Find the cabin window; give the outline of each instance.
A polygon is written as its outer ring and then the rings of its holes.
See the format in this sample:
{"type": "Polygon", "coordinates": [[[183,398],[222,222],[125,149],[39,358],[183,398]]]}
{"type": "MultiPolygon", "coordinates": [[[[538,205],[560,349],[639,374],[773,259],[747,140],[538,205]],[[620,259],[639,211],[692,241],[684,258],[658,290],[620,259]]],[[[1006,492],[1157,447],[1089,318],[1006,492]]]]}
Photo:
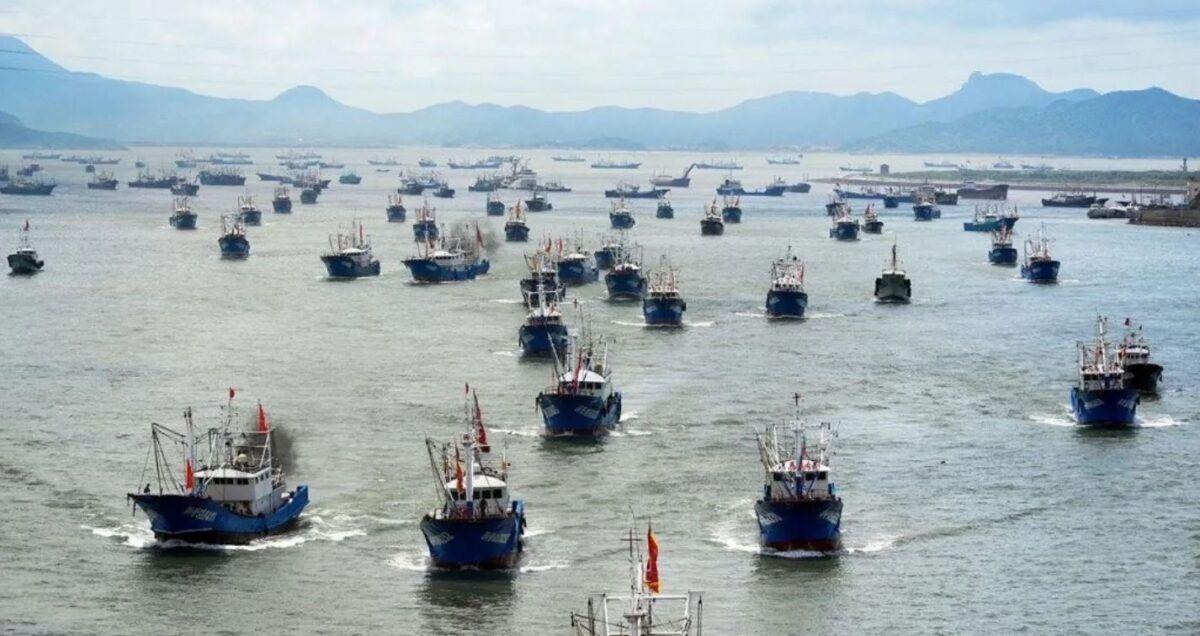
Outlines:
{"type": "Polygon", "coordinates": [[[502,489],[495,489],[493,492],[493,497],[497,499],[501,499],[503,497],[503,493],[502,489]]]}
{"type": "Polygon", "coordinates": [[[818,474],[818,478],[821,480],[826,480],[827,478],[827,473],[823,471],[819,473],[818,474]]]}

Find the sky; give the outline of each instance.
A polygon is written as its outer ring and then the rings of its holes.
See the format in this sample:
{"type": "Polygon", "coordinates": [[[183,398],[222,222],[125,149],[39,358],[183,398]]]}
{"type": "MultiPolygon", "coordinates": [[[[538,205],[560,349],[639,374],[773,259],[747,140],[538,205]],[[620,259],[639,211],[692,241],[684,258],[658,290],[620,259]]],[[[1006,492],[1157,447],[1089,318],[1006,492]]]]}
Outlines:
{"type": "Polygon", "coordinates": [[[294,85],[316,85],[341,102],[379,112],[408,111],[451,100],[530,106],[550,110],[577,110],[600,106],[653,107],[705,112],[732,106],[744,100],[790,90],[844,93],[891,91],[922,102],[956,90],[972,71],[1019,73],[1054,91],[1088,87],[1104,92],[1158,86],[1187,97],[1200,98],[1200,0],[1004,0],[835,0],[748,0],[741,2],[706,2],[702,0],[511,0],[477,1],[291,0],[233,1],[116,0],[90,1],[5,0],[0,6],[0,33],[11,33],[65,68],[118,78],[181,87],[212,96],[268,99],[294,85]]]}

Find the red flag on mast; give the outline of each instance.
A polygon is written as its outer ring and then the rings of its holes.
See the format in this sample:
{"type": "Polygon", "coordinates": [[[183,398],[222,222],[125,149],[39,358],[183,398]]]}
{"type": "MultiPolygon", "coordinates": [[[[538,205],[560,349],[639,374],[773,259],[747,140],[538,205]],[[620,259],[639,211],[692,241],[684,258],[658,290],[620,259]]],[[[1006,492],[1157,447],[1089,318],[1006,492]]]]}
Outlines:
{"type": "Polygon", "coordinates": [[[486,429],[483,424],[481,409],[478,400],[477,395],[473,395],[474,404],[473,413],[473,423],[476,434],[476,439],[480,447],[483,452],[490,452],[490,446],[487,437],[486,429]]]}
{"type": "Polygon", "coordinates": [[[259,402],[258,407],[258,432],[263,433],[269,432],[269,428],[264,408],[259,402]]]}
{"type": "Polygon", "coordinates": [[[235,388],[231,387],[229,389],[229,399],[231,400],[235,398],[236,392],[235,388]]]}
{"type": "Polygon", "coordinates": [[[456,443],[455,448],[455,470],[456,488],[460,496],[465,490],[463,482],[463,474],[458,446],[456,443]]]}
{"type": "Polygon", "coordinates": [[[656,538],[652,531],[652,527],[648,525],[647,536],[648,560],[646,565],[644,581],[647,589],[654,593],[660,593],[660,581],[657,564],[658,554],[658,543],[656,538]]]}
{"type": "Polygon", "coordinates": [[[193,491],[195,487],[195,473],[193,467],[191,458],[190,457],[186,459],[185,466],[185,488],[189,493],[193,491]]]}

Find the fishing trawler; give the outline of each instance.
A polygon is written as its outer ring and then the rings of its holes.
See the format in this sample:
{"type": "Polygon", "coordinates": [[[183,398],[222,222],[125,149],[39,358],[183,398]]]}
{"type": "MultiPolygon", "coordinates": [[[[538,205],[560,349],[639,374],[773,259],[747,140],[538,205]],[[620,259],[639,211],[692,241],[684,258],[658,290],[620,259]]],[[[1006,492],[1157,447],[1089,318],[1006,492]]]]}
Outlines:
{"type": "Polygon", "coordinates": [[[198,216],[190,207],[190,203],[187,197],[182,197],[174,199],[173,212],[169,218],[169,222],[172,227],[182,230],[195,230],[198,216]]]}
{"type": "Polygon", "coordinates": [[[508,569],[515,566],[523,549],[523,536],[526,525],[523,501],[509,498],[508,463],[502,452],[498,457],[489,441],[476,394],[467,386],[469,397],[464,407],[468,430],[455,436],[450,443],[439,443],[426,437],[426,445],[439,499],[438,507],[424,516],[420,523],[433,566],[442,569],[508,569]]]}
{"type": "Polygon", "coordinates": [[[35,196],[50,196],[56,186],[56,182],[37,179],[16,179],[8,182],[0,187],[0,193],[12,195],[35,196]]]}
{"type": "Polygon", "coordinates": [[[843,504],[835,492],[835,486],[830,477],[830,443],[833,436],[831,424],[821,423],[818,428],[819,436],[815,451],[808,449],[805,424],[800,417],[800,397],[797,393],[794,397],[796,413],[789,431],[780,432],[774,424],[760,432],[755,432],[760,458],[764,471],[763,496],[754,504],[762,546],[776,552],[787,552],[799,550],[832,553],[842,548],[840,526],[843,504]]]}
{"type": "Polygon", "coordinates": [[[544,195],[535,190],[533,196],[530,198],[525,200],[527,210],[530,212],[540,212],[552,210],[553,206],[544,195]]]}
{"type": "Polygon", "coordinates": [[[537,395],[536,402],[543,418],[546,436],[569,436],[594,437],[607,434],[619,424],[622,405],[622,394],[613,388],[611,369],[608,365],[607,342],[596,343],[585,331],[569,338],[569,347],[561,362],[556,358],[552,385],[537,395]]]}
{"type": "Polygon", "coordinates": [[[794,156],[766,157],[767,164],[772,165],[801,165],[803,155],[798,155],[794,156]]]}
{"type": "Polygon", "coordinates": [[[198,174],[200,184],[211,186],[243,186],[245,183],[245,177],[239,170],[226,168],[217,170],[201,170],[198,174]]]}
{"type": "Polygon", "coordinates": [[[829,230],[829,237],[841,241],[855,241],[859,240],[860,223],[850,215],[850,210],[849,206],[844,206],[839,211],[839,215],[832,219],[832,226],[829,230]]]}
{"type": "Polygon", "coordinates": [[[594,169],[636,169],[641,166],[641,162],[604,160],[598,160],[590,164],[590,167],[594,169]]]}
{"type": "Polygon", "coordinates": [[[230,388],[222,424],[197,434],[191,408],[184,410],[184,432],[179,432],[158,424],[150,424],[157,489],[148,482],[141,492],[126,494],[149,517],[152,531],[160,542],[174,541],[196,544],[245,544],[257,538],[287,531],[295,526],[301,513],[309,502],[308,486],[302,484],[288,492],[284,468],[273,456],[274,432],[260,403],[256,427],[252,431],[238,430],[238,413],[233,404],[236,391],[230,388]],[[170,460],[182,454],[183,469],[180,473],[170,460]]]}
{"type": "Polygon", "coordinates": [[[643,299],[643,313],[646,324],[652,326],[682,327],[683,323],[683,315],[688,307],[678,288],[678,270],[672,268],[664,255],[661,260],[660,267],[650,272],[648,290],[643,299]]]}
{"type": "Polygon", "coordinates": [[[563,242],[559,238],[558,247],[559,256],[557,261],[558,273],[558,278],[564,285],[573,286],[590,284],[599,280],[599,270],[592,254],[585,250],[578,240],[570,252],[563,254],[563,242]]]}
{"type": "Polygon", "coordinates": [[[365,236],[363,224],[359,221],[357,235],[353,232],[344,235],[339,229],[338,234],[329,236],[330,251],[320,256],[330,278],[347,279],[379,275],[381,269],[379,260],[373,258],[370,242],[365,236]]]}
{"type": "Polygon", "coordinates": [[[38,254],[29,241],[30,223],[26,220],[21,230],[17,249],[6,257],[12,274],[21,275],[33,274],[39,272],[44,266],[44,261],[39,258],[38,254]]]}
{"type": "Polygon", "coordinates": [[[643,191],[638,185],[621,182],[614,188],[605,190],[605,197],[610,198],[633,199],[660,199],[669,192],[669,188],[651,188],[643,191]]]}
{"type": "Polygon", "coordinates": [[[787,191],[787,185],[776,182],[755,190],[748,190],[744,188],[740,182],[731,178],[727,178],[716,189],[718,195],[727,196],[765,196],[776,197],[781,196],[787,191]]]}
{"type": "Polygon", "coordinates": [[[468,186],[468,192],[493,192],[499,189],[503,186],[503,178],[497,175],[490,176],[478,175],[474,183],[468,186]]]}
{"type": "Polygon", "coordinates": [[[967,182],[961,187],[956,190],[957,197],[961,199],[992,200],[998,200],[1002,201],[1007,200],[1008,184],[999,184],[987,186],[978,185],[972,182],[967,182]]]}
{"type": "Polygon", "coordinates": [[[566,162],[579,163],[587,161],[584,157],[578,155],[552,155],[552,160],[556,162],[566,162]]]}
{"type": "Polygon", "coordinates": [[[874,209],[874,203],[868,205],[864,213],[862,223],[862,232],[872,234],[881,234],[883,229],[884,223],[879,218],[874,209]]]}
{"type": "Polygon", "coordinates": [[[658,568],[659,545],[656,537],[648,524],[646,538],[649,561],[643,562],[639,540],[634,537],[632,527],[626,540],[629,546],[630,587],[626,593],[603,593],[589,596],[585,613],[572,613],[570,618],[574,636],[702,636],[702,622],[703,604],[701,593],[690,591],[682,595],[661,594],[661,581],[658,568]]]}
{"type": "Polygon", "coordinates": [[[616,229],[627,229],[632,228],[635,224],[635,220],[622,198],[620,201],[612,203],[612,208],[609,214],[611,226],[616,229]]]}
{"type": "Polygon", "coordinates": [[[1060,266],[1060,262],[1051,256],[1049,246],[1052,241],[1045,236],[1045,230],[1044,225],[1036,235],[1027,239],[1024,246],[1024,259],[1020,269],[1021,277],[1026,279],[1033,283],[1057,283],[1060,266]]]}
{"type": "Polygon", "coordinates": [[[529,228],[527,224],[525,215],[522,209],[520,200],[518,200],[510,211],[504,227],[506,242],[528,242],[529,228]]]}
{"type": "Polygon", "coordinates": [[[670,201],[662,200],[657,204],[656,213],[656,218],[663,219],[674,219],[674,211],[670,201]]]}
{"type": "Polygon", "coordinates": [[[119,182],[114,178],[112,173],[106,171],[97,173],[94,176],[87,184],[88,189],[97,190],[116,190],[119,182]]]}
{"type": "Polygon", "coordinates": [[[991,264],[1007,266],[1016,266],[1018,259],[1018,251],[1013,245],[1013,235],[1011,230],[1007,228],[1002,227],[992,232],[991,245],[988,254],[988,259],[991,264]]]}
{"type": "Polygon", "coordinates": [[[413,226],[414,240],[418,242],[426,242],[436,240],[439,236],[439,229],[436,220],[436,213],[435,209],[430,207],[427,198],[416,212],[416,217],[413,226]]]}
{"type": "Polygon", "coordinates": [[[321,190],[317,187],[310,185],[301,190],[300,199],[301,205],[309,205],[316,204],[321,190]]]}
{"type": "Polygon", "coordinates": [[[742,211],[740,204],[740,197],[735,198],[723,197],[722,220],[726,223],[741,223],[742,211]]]}
{"type": "Polygon", "coordinates": [[[655,174],[648,180],[652,186],[659,186],[671,188],[673,187],[686,188],[690,187],[690,172],[697,167],[696,164],[691,164],[680,177],[675,177],[665,174],[655,174]]]}
{"type": "Polygon", "coordinates": [[[374,166],[378,166],[393,167],[403,165],[399,160],[394,157],[390,157],[386,158],[380,158],[368,159],[368,164],[374,166]]]}
{"type": "Polygon", "coordinates": [[[349,185],[356,185],[360,184],[362,180],[361,176],[352,171],[340,175],[338,180],[340,184],[349,185]]]}
{"type": "Polygon", "coordinates": [[[941,218],[941,212],[932,198],[917,198],[912,207],[915,221],[929,221],[941,218]]]}
{"type": "Polygon", "coordinates": [[[725,225],[721,214],[718,210],[715,198],[710,205],[706,206],[705,213],[700,222],[701,226],[701,234],[704,236],[715,236],[723,234],[725,225]]]}
{"type": "Polygon", "coordinates": [[[1094,204],[1098,203],[1102,205],[1109,200],[1106,198],[1099,198],[1094,195],[1087,195],[1080,192],[1060,192],[1053,195],[1049,198],[1044,198],[1040,200],[1044,207],[1088,208],[1094,204]]]}
{"type": "Polygon", "coordinates": [[[976,206],[973,218],[963,223],[964,231],[992,232],[1002,227],[1011,230],[1020,217],[1015,207],[1010,213],[995,208],[976,206]]]}
{"type": "Polygon", "coordinates": [[[156,175],[146,170],[141,170],[133,181],[128,182],[127,186],[131,188],[158,189],[169,189],[176,183],[179,177],[172,173],[162,172],[156,175]]]}
{"type": "Polygon", "coordinates": [[[709,170],[722,170],[727,171],[740,170],[744,169],[744,166],[732,160],[717,160],[719,161],[705,162],[698,162],[693,165],[698,169],[709,170]]]}
{"type": "Polygon", "coordinates": [[[504,216],[505,212],[505,205],[494,192],[489,194],[486,204],[486,214],[489,216],[504,216]]]}
{"type": "Polygon", "coordinates": [[[388,196],[388,204],[386,208],[387,222],[404,222],[406,219],[406,209],[402,203],[402,196],[398,194],[388,196]]]}
{"type": "Polygon", "coordinates": [[[453,198],[456,191],[443,181],[434,189],[433,196],[437,198],[453,198]]]}
{"type": "Polygon", "coordinates": [[[844,215],[849,215],[851,211],[848,203],[836,197],[831,197],[831,200],[825,205],[827,215],[831,217],[836,217],[844,215]]]}
{"type": "Polygon", "coordinates": [[[1156,394],[1163,370],[1162,366],[1151,361],[1151,354],[1149,345],[1143,335],[1141,325],[1134,329],[1129,318],[1125,319],[1126,332],[1117,350],[1117,360],[1123,370],[1123,378],[1125,386],[1138,391],[1143,394],[1156,394]]]}
{"type": "Polygon", "coordinates": [[[438,166],[437,162],[431,159],[427,158],[421,158],[418,162],[418,166],[424,168],[432,168],[438,166]]]}
{"type": "Polygon", "coordinates": [[[808,297],[804,289],[804,263],[792,254],[790,245],[785,256],[774,261],[771,270],[772,282],[766,300],[766,315],[771,318],[787,318],[798,319],[803,318],[807,305],[808,297]]]}
{"type": "Polygon", "coordinates": [[[261,225],[261,211],[255,206],[252,195],[238,196],[239,209],[238,207],[238,216],[242,223],[248,226],[256,226],[261,225]]]}
{"type": "Polygon", "coordinates": [[[274,188],[274,194],[272,200],[273,211],[278,214],[287,214],[292,212],[292,202],[288,188],[284,187],[274,188]]]}
{"type": "Polygon", "coordinates": [[[530,274],[519,281],[523,301],[526,306],[531,306],[537,302],[536,296],[543,296],[547,302],[561,302],[566,296],[566,287],[559,281],[556,262],[551,252],[551,245],[549,241],[544,249],[524,257],[530,274]]]}
{"type": "Polygon", "coordinates": [[[891,260],[884,268],[880,276],[875,279],[874,295],[877,301],[883,303],[906,303],[910,301],[912,289],[911,280],[906,276],[906,272],[901,267],[898,259],[896,243],[894,241],[891,252],[891,260]]]}
{"type": "Polygon", "coordinates": [[[490,263],[482,254],[483,240],[478,227],[474,227],[475,236],[468,238],[465,232],[452,232],[450,237],[442,237],[439,244],[435,247],[432,239],[418,243],[417,254],[402,261],[408,267],[415,282],[422,283],[435,283],[468,280],[473,280],[478,276],[487,274],[490,268],[490,263]]]}
{"type": "Polygon", "coordinates": [[[173,185],[170,186],[170,191],[173,196],[184,196],[189,197],[198,195],[200,184],[183,177],[177,177],[173,185]]]}
{"type": "Polygon", "coordinates": [[[1078,342],[1078,357],[1079,377],[1076,386],[1072,387],[1070,394],[1071,407],[1077,423],[1087,426],[1125,426],[1133,424],[1140,397],[1138,390],[1126,385],[1124,377],[1125,373],[1118,357],[1111,349],[1106,337],[1107,318],[1102,316],[1097,319],[1096,336],[1092,344],[1078,342]]]}
{"type": "Polygon", "coordinates": [[[602,270],[607,270],[612,268],[617,259],[617,257],[624,248],[626,235],[623,231],[619,231],[615,236],[609,235],[593,253],[597,267],[602,270]]]}
{"type": "Polygon", "coordinates": [[[605,276],[605,280],[610,300],[641,300],[645,294],[646,286],[646,280],[642,272],[642,254],[639,245],[632,248],[621,249],[618,254],[612,267],[605,276]]]}
{"type": "Polygon", "coordinates": [[[235,215],[222,215],[222,233],[218,240],[222,258],[229,259],[245,259],[250,253],[250,244],[245,235],[245,228],[243,222],[235,215]]]}
{"type": "Polygon", "coordinates": [[[518,343],[523,355],[528,357],[557,356],[564,355],[568,347],[569,332],[555,298],[547,298],[554,293],[534,292],[528,295],[532,302],[527,307],[527,315],[518,332],[518,343]]]}

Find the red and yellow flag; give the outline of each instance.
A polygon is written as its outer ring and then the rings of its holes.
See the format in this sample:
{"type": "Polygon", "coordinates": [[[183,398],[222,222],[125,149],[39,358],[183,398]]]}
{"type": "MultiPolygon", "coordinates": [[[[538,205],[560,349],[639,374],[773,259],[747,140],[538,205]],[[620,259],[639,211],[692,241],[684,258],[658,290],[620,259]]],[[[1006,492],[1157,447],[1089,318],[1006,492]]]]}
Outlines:
{"type": "Polygon", "coordinates": [[[650,526],[648,526],[647,535],[648,559],[644,579],[646,588],[654,593],[660,593],[660,582],[657,564],[658,552],[658,542],[650,526]]]}

